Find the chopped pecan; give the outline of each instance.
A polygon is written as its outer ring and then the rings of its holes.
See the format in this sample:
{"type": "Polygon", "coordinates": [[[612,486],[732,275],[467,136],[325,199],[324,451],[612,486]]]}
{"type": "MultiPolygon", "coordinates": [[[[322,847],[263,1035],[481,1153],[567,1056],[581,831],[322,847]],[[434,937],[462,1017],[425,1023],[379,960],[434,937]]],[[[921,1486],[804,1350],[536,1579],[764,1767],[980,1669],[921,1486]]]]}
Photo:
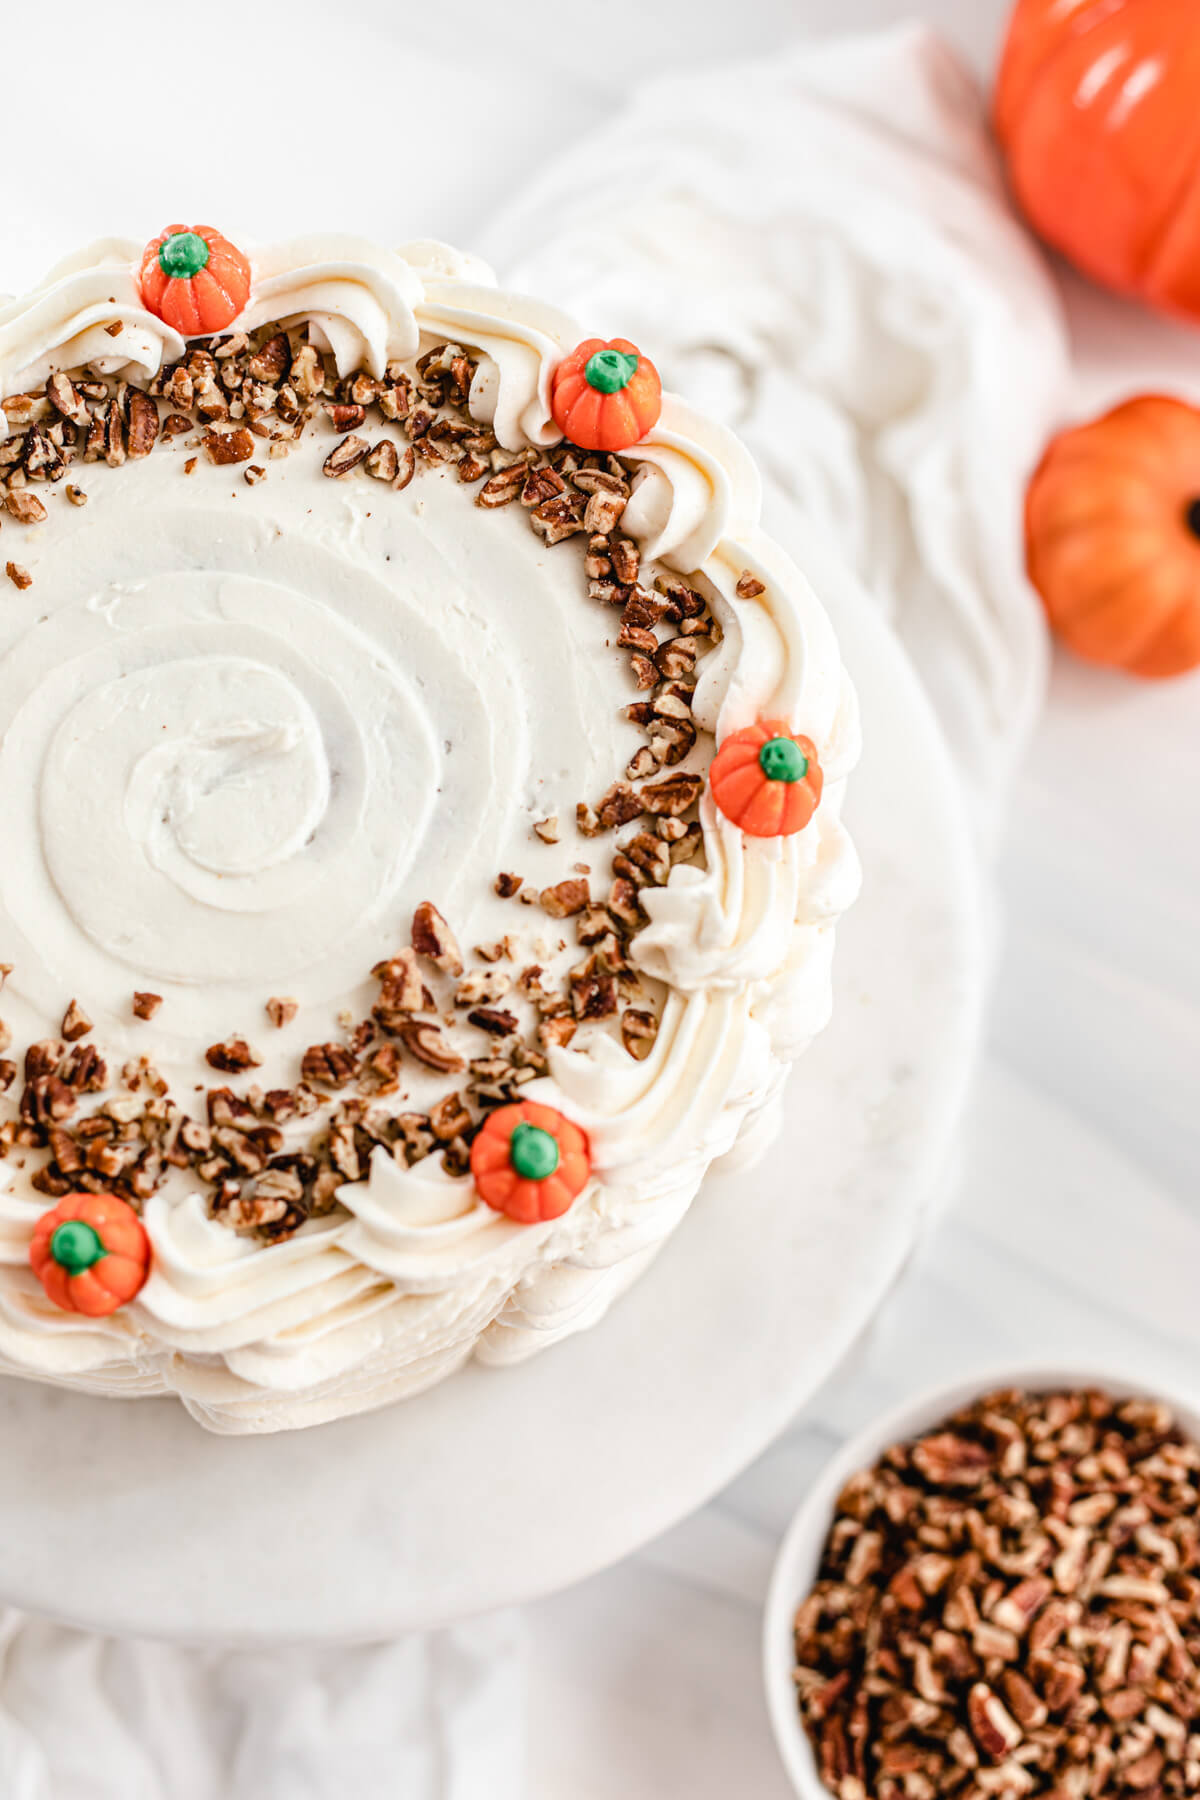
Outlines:
{"type": "Polygon", "coordinates": [[[232,1037],[224,1042],[210,1046],[205,1053],[207,1062],[214,1068],[223,1072],[238,1073],[260,1065],[261,1061],[244,1038],[232,1037]]]}
{"type": "MultiPolygon", "coordinates": [[[[357,403],[332,402],[326,405],[324,409],[335,430],[342,433],[353,432],[365,422],[365,407],[357,403]]],[[[346,471],[340,468],[329,469],[327,460],[326,472],[332,474],[340,474],[346,471]]],[[[357,461],[363,460],[360,455],[350,466],[356,466],[357,461]]],[[[356,446],[362,441],[354,437],[353,442],[356,446]]],[[[363,447],[364,457],[367,449],[363,447]]],[[[345,446],[338,446],[339,450],[345,446]]]]}
{"type": "Polygon", "coordinates": [[[439,1026],[431,1022],[409,1020],[401,1026],[398,1034],[411,1054],[427,1066],[441,1073],[455,1073],[465,1068],[465,1061],[447,1041],[439,1026]]]}
{"type": "Polygon", "coordinates": [[[455,1004],[461,1008],[482,1004],[490,1004],[502,998],[512,986],[512,975],[499,967],[469,972],[458,984],[455,991],[455,1004]]]}
{"type": "Polygon", "coordinates": [[[292,359],[289,341],[285,332],[279,331],[271,336],[250,359],[247,366],[247,373],[256,381],[278,385],[291,370],[292,359]]]}
{"type": "Polygon", "coordinates": [[[248,429],[241,427],[222,432],[211,428],[205,432],[202,442],[209,459],[216,465],[223,466],[249,461],[254,454],[254,437],[248,429]]]}
{"type": "Polygon", "coordinates": [[[370,447],[366,440],[352,433],[343,439],[327,456],[323,465],[323,473],[330,478],[340,478],[350,473],[367,457],[370,447]]]}
{"type": "Polygon", "coordinates": [[[537,1030],[538,1041],[545,1050],[554,1047],[565,1047],[575,1035],[577,1028],[576,1022],[568,1012],[543,1019],[539,1024],[537,1030]]]}
{"type": "Polygon", "coordinates": [[[159,434],[159,415],[157,406],[151,397],[138,388],[128,387],[126,394],[126,415],[128,456],[135,459],[151,454],[159,434]]]}
{"type": "Polygon", "coordinates": [[[439,910],[429,900],[419,904],[414,913],[412,928],[412,945],[417,954],[431,960],[437,968],[454,977],[461,976],[463,969],[463,960],[457,940],[439,910]]]}
{"type": "Polygon", "coordinates": [[[375,965],[372,972],[381,985],[380,1006],[389,1012],[412,1013],[429,1009],[433,999],[425,987],[417,962],[417,951],[406,946],[390,958],[375,965]]]}
{"type": "Polygon", "coordinates": [[[678,817],[698,800],[704,788],[704,778],[698,774],[676,773],[641,787],[638,797],[641,809],[655,816],[678,817]]]}
{"type": "Polygon", "coordinates": [[[301,1074],[305,1083],[336,1089],[347,1085],[355,1076],[358,1066],[357,1059],[342,1045],[333,1042],[309,1046],[301,1060],[301,1074]]]}
{"type": "Polygon", "coordinates": [[[468,1014],[468,1023],[497,1036],[508,1036],[518,1029],[518,1018],[510,1010],[485,1007],[479,1007],[468,1014]]]}
{"type": "Polygon", "coordinates": [[[60,1028],[62,1037],[68,1042],[74,1042],[88,1034],[93,1028],[93,1022],[74,997],[69,1003],[60,1028]]]}
{"type": "Polygon", "coordinates": [[[470,1112],[463,1102],[459,1093],[455,1091],[446,1096],[429,1111],[429,1128],[435,1138],[442,1143],[448,1143],[469,1131],[473,1122],[470,1112]]]}
{"type": "Polygon", "coordinates": [[[32,480],[58,481],[65,472],[65,460],[58,446],[52,437],[38,425],[34,425],[27,435],[23,466],[27,477],[32,480]]]}
{"type": "Polygon", "coordinates": [[[659,1025],[657,1017],[649,1011],[626,1008],[621,1017],[621,1031],[624,1047],[635,1060],[642,1061],[649,1055],[657,1036],[659,1025]]]}
{"type": "Polygon", "coordinates": [[[376,443],[366,456],[365,465],[367,472],[376,479],[394,483],[399,473],[400,462],[398,449],[394,442],[385,438],[376,443]]]}
{"type": "Polygon", "coordinates": [[[561,918],[569,916],[582,910],[588,904],[589,892],[586,878],[569,878],[541,891],[539,898],[542,909],[552,917],[561,918]]]}
{"type": "Polygon", "coordinates": [[[5,495],[5,505],[8,512],[18,523],[31,524],[44,521],[48,516],[46,506],[38,496],[26,489],[12,489],[5,495]]]}
{"type": "Polygon", "coordinates": [[[89,415],[85,400],[68,375],[62,371],[56,371],[49,376],[46,385],[46,395],[57,412],[77,426],[86,427],[89,422],[89,415]]]}

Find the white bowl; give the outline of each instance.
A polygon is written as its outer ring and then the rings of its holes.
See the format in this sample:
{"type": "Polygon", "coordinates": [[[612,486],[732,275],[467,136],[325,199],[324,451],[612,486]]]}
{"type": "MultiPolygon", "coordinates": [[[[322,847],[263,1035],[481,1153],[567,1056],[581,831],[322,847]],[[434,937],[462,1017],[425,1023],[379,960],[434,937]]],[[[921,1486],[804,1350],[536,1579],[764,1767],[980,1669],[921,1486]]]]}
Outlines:
{"type": "Polygon", "coordinates": [[[810,1742],[801,1722],[792,1674],[794,1664],[793,1621],[798,1604],[812,1589],[839,1493],[851,1475],[874,1464],[886,1449],[929,1430],[985,1392],[1012,1387],[1036,1392],[1096,1387],[1122,1398],[1144,1395],[1160,1398],[1172,1408],[1183,1431],[1200,1441],[1200,1396],[1185,1398],[1151,1374],[1116,1373],[1091,1367],[1036,1365],[1020,1368],[990,1368],[914,1397],[888,1412],[845,1444],[806,1494],[784,1538],[775,1563],[765,1608],[763,1647],[766,1700],[777,1746],[799,1800],[830,1800],[830,1791],[820,1779],[810,1742]]]}

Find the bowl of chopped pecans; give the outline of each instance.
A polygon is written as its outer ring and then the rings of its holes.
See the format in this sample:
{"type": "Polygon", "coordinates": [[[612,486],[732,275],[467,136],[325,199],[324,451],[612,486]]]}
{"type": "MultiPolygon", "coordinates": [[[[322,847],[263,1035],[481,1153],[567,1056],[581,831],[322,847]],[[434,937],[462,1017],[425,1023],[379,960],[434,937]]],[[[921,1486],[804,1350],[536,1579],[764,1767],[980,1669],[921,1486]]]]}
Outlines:
{"type": "Polygon", "coordinates": [[[846,1444],[806,1496],[780,1548],[763,1621],[767,1704],[780,1753],[800,1800],[1015,1800],[1113,1794],[1157,1800],[1200,1794],[1200,1398],[1164,1397],[1160,1385],[1086,1369],[989,1371],[904,1403],[846,1444]]]}

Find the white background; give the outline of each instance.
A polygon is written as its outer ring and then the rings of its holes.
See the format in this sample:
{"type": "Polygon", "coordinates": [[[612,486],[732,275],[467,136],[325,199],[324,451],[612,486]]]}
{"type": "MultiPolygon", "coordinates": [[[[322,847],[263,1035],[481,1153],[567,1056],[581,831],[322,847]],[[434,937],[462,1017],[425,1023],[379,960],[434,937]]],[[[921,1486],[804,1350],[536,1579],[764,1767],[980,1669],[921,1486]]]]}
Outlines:
{"type": "MultiPolygon", "coordinates": [[[[1158,1367],[1180,1387],[1197,1386],[1200,1338],[1200,677],[1148,688],[1058,659],[1046,715],[1017,789],[998,871],[1001,935],[988,1040],[959,1161],[939,1219],[857,1357],[778,1444],[704,1511],[617,1569],[532,1608],[531,1726],[536,1800],[785,1798],[787,1788],[768,1737],[757,1663],[759,1606],[773,1549],[807,1481],[835,1441],[886,1402],[971,1364],[1053,1354],[1158,1367]]],[[[188,8],[115,3],[3,9],[6,78],[0,113],[12,154],[4,201],[4,280],[23,286],[57,250],[112,229],[143,237],[150,226],[195,213],[283,233],[335,222],[397,239],[426,232],[469,243],[493,203],[519,184],[551,141],[558,156],[613,108],[625,85],[669,60],[680,66],[769,50],[799,34],[876,27],[910,15],[901,0],[606,0],[606,5],[305,3],[188,8]]],[[[1200,397],[1200,338],[1066,280],[1079,369],[1077,413],[1148,387],[1200,397]]],[[[1007,8],[1002,0],[927,0],[921,9],[989,76],[1007,8]]]]}

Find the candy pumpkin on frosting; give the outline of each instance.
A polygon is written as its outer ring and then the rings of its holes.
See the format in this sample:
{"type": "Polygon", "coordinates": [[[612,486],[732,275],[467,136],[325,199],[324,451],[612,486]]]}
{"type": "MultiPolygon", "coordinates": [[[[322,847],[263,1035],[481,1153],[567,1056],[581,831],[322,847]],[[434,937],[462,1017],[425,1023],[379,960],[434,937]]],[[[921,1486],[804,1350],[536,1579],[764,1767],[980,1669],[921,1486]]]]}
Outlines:
{"type": "Polygon", "coordinates": [[[632,447],[650,431],[661,415],[662,391],[657,369],[630,341],[620,338],[608,341],[592,338],[580,343],[555,370],[552,391],[552,416],[569,441],[583,449],[613,453],[632,447]]]}
{"type": "Polygon", "coordinates": [[[711,765],[709,778],[711,795],[720,812],[749,837],[789,836],[802,830],[810,821],[820,801],[824,778],[813,742],[803,735],[793,735],[784,722],[761,720],[726,737],[711,765]]]}
{"type": "Polygon", "coordinates": [[[499,1108],[488,1117],[471,1146],[471,1167],[477,1191],[486,1204],[521,1224],[551,1220],[566,1212],[589,1180],[591,1168],[588,1140],[583,1130],[555,1109],[533,1102],[520,1102],[499,1108]]]}
{"type": "Polygon", "coordinates": [[[129,1204],[115,1195],[78,1192],[67,1195],[38,1219],[30,1246],[30,1262],[48,1297],[61,1309],[91,1317],[105,1317],[136,1296],[149,1276],[150,1244],[142,1224],[129,1204]]]}
{"type": "Polygon", "coordinates": [[[145,307],[185,337],[222,332],[243,310],[250,294],[250,265],[244,254],[212,227],[172,225],[146,245],[140,271],[140,286],[145,307]]]}

